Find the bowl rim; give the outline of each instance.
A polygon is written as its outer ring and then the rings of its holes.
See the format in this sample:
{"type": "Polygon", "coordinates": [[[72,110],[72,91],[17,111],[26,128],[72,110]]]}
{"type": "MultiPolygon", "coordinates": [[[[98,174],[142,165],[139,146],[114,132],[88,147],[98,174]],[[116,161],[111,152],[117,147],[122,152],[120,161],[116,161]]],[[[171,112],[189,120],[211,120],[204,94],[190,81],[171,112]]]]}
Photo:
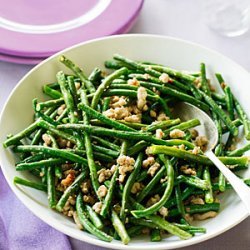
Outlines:
{"type": "MultiPolygon", "coordinates": [[[[102,241],[97,238],[90,237],[88,234],[82,234],[82,239],[78,239],[77,235],[63,227],[58,223],[56,219],[52,218],[49,220],[45,220],[41,213],[36,210],[33,206],[30,207],[28,203],[30,198],[25,196],[20,196],[20,190],[14,185],[13,181],[7,178],[7,168],[1,167],[4,176],[8,184],[17,197],[33,214],[39,218],[44,222],[50,226],[67,235],[78,240],[83,241],[90,244],[102,247],[117,249],[126,249],[151,250],[152,248],[160,250],[161,249],[172,249],[184,247],[192,245],[203,242],[221,234],[234,227],[248,217],[247,211],[239,215],[238,219],[233,223],[228,226],[221,229],[221,230],[200,236],[196,236],[192,238],[187,240],[183,240],[176,242],[165,242],[158,245],[152,245],[146,246],[147,242],[143,243],[139,246],[124,245],[118,241],[114,240],[111,242],[106,242],[102,241]]],[[[23,76],[18,82],[9,95],[4,105],[0,115],[0,128],[3,121],[3,115],[10,99],[16,90],[22,83],[24,81],[35,71],[41,66],[51,60],[66,52],[91,43],[99,42],[107,40],[112,40],[121,39],[124,37],[136,38],[140,37],[145,39],[150,38],[163,39],[175,41],[194,46],[220,57],[226,60],[235,67],[242,71],[244,71],[249,74],[247,70],[239,64],[233,61],[233,60],[214,50],[201,45],[197,43],[192,42],[182,39],[169,36],[162,35],[148,34],[125,34],[121,35],[115,35],[98,38],[82,42],[69,47],[62,50],[54,54],[41,62],[34,67],[23,76]]],[[[4,166],[1,156],[0,158],[0,166],[4,166]]],[[[4,149],[1,148],[0,151],[4,149]]]]}

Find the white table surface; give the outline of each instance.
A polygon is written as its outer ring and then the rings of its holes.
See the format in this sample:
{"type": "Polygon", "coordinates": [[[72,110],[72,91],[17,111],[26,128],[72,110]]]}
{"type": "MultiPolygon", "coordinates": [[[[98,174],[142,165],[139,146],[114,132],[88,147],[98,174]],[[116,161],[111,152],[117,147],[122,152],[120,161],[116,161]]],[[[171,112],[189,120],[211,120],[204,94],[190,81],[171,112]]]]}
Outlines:
{"type": "MultiPolygon", "coordinates": [[[[146,0],[137,22],[130,33],[140,33],[157,34],[171,36],[195,42],[215,50],[229,57],[250,71],[250,31],[242,36],[235,38],[227,38],[219,35],[210,30],[205,24],[203,20],[202,1],[194,0],[146,0]]],[[[209,249],[216,250],[224,249],[231,250],[245,250],[250,249],[250,217],[237,226],[221,235],[215,238],[197,245],[184,248],[182,249],[191,250],[209,249]]],[[[26,65],[21,65],[3,62],[0,62],[0,111],[9,94],[22,76],[30,70],[34,66],[26,65]]],[[[70,238],[74,250],[103,250],[104,248],[93,246],[70,238]]]]}

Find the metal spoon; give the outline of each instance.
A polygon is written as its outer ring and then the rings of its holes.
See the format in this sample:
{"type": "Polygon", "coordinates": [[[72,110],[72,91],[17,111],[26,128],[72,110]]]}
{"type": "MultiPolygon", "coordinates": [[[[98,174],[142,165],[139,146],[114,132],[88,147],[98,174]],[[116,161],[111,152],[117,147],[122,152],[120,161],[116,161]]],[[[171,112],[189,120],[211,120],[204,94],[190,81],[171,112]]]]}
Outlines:
{"type": "Polygon", "coordinates": [[[240,179],[225,166],[215,155],[212,151],[217,144],[218,140],[218,132],[216,127],[212,119],[204,112],[195,106],[184,102],[179,102],[175,107],[173,112],[175,116],[179,118],[184,121],[196,118],[200,120],[201,124],[195,128],[200,134],[206,136],[209,142],[208,143],[206,151],[204,153],[214,164],[223,174],[232,186],[244,204],[247,209],[250,215],[250,188],[240,179]]]}

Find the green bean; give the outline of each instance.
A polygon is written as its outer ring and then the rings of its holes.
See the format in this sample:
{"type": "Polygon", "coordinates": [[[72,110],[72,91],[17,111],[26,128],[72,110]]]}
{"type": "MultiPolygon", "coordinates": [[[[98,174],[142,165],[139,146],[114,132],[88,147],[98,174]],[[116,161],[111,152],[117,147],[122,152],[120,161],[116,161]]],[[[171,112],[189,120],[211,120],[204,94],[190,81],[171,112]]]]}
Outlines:
{"type": "Polygon", "coordinates": [[[54,99],[57,99],[62,97],[62,93],[52,88],[47,85],[44,85],[43,88],[43,92],[47,95],[54,99]]]}
{"type": "Polygon", "coordinates": [[[145,219],[141,218],[137,218],[131,217],[130,219],[129,217],[129,222],[135,225],[138,225],[153,229],[157,229],[159,227],[150,220],[145,219]]]}
{"type": "Polygon", "coordinates": [[[113,143],[109,142],[109,141],[99,137],[93,136],[92,135],[92,139],[98,143],[102,144],[101,145],[114,150],[117,151],[121,150],[119,149],[121,148],[117,145],[113,143]]]}
{"type": "Polygon", "coordinates": [[[145,130],[146,131],[147,131],[151,132],[156,130],[157,129],[164,129],[168,127],[171,127],[180,123],[181,122],[179,118],[176,118],[178,119],[164,121],[154,122],[146,127],[145,130]]]}
{"type": "Polygon", "coordinates": [[[163,166],[161,168],[155,175],[151,180],[141,191],[136,198],[136,200],[140,203],[150,192],[158,183],[161,178],[163,177],[166,172],[166,168],[167,167],[163,166]]]}
{"type": "Polygon", "coordinates": [[[176,145],[180,145],[184,144],[186,146],[191,149],[194,148],[194,145],[188,141],[176,139],[170,140],[164,140],[158,139],[148,134],[144,133],[135,132],[129,131],[125,131],[108,129],[100,127],[84,125],[80,124],[65,124],[63,125],[59,125],[58,128],[67,129],[73,129],[85,131],[88,133],[95,135],[115,137],[121,139],[125,139],[129,138],[132,140],[144,140],[153,143],[161,145],[167,145],[171,146],[176,145]]]}
{"type": "Polygon", "coordinates": [[[171,76],[182,79],[189,82],[194,82],[196,79],[197,78],[189,74],[187,74],[184,72],[178,71],[169,67],[162,66],[158,65],[151,65],[151,68],[155,70],[160,72],[169,74],[171,76]]]}
{"type": "Polygon", "coordinates": [[[208,190],[205,191],[205,202],[208,203],[212,203],[214,202],[213,193],[210,174],[210,169],[206,166],[203,173],[203,179],[207,181],[208,183],[208,190]]]}
{"type": "MultiPolygon", "coordinates": [[[[159,84],[163,84],[163,83],[159,78],[153,77],[147,74],[146,75],[142,74],[130,74],[129,77],[134,78],[134,77],[138,80],[143,81],[147,81],[159,84]]],[[[176,87],[174,88],[179,89],[184,92],[186,92],[190,89],[187,86],[181,83],[174,79],[170,79],[168,83],[172,87],[176,87]]]]}
{"type": "Polygon", "coordinates": [[[89,218],[96,228],[101,229],[104,227],[104,226],[100,218],[99,217],[93,210],[90,206],[86,204],[86,208],[88,215],[89,218]]]}
{"type": "Polygon", "coordinates": [[[221,74],[220,73],[216,73],[215,75],[218,81],[221,85],[224,83],[225,83],[223,78],[221,74]]]}
{"type": "Polygon", "coordinates": [[[55,208],[57,202],[56,200],[56,196],[55,181],[55,177],[54,168],[51,166],[49,166],[47,170],[47,191],[48,195],[49,205],[51,208],[55,208]]]}
{"type": "MultiPolygon", "coordinates": [[[[111,92],[114,94],[116,91],[118,96],[119,94],[120,96],[121,92],[126,94],[132,97],[138,97],[134,95],[137,94],[138,87],[125,84],[112,84],[110,87],[109,93],[111,92]]],[[[157,101],[162,105],[163,110],[166,115],[170,117],[172,116],[170,111],[167,105],[167,100],[162,99],[159,95],[157,95],[152,91],[148,89],[146,89],[147,93],[147,98],[148,100],[157,101]]],[[[105,95],[108,93],[104,93],[105,95]]]]}
{"type": "MultiPolygon", "coordinates": [[[[37,111],[35,110],[37,116],[43,120],[49,123],[54,126],[56,126],[60,124],[59,122],[55,120],[51,117],[40,111],[37,111]]],[[[37,100],[35,99],[34,98],[33,103],[37,103],[37,100]]],[[[53,114],[57,113],[57,112],[56,110],[53,114]]]]}
{"type": "Polygon", "coordinates": [[[120,62],[109,60],[108,60],[104,62],[106,68],[113,69],[121,69],[119,68],[123,67],[123,63],[122,65],[120,62]]]}
{"type": "Polygon", "coordinates": [[[111,179],[108,191],[103,202],[102,208],[100,214],[101,216],[106,217],[110,208],[111,203],[112,201],[114,190],[116,186],[117,176],[118,178],[119,171],[118,166],[113,174],[112,179],[111,179]]]}
{"type": "Polygon", "coordinates": [[[136,69],[134,70],[145,72],[153,76],[158,77],[162,74],[156,71],[157,70],[153,70],[152,71],[151,66],[146,65],[144,66],[141,64],[124,57],[120,55],[116,54],[113,56],[115,60],[117,60],[127,67],[131,69],[136,69]]]}
{"type": "Polygon", "coordinates": [[[79,174],[71,185],[66,188],[68,189],[66,189],[56,205],[56,210],[60,211],[61,213],[69,197],[70,196],[74,194],[79,188],[83,180],[87,177],[87,173],[86,169],[82,169],[84,170],[79,174]]]}
{"type": "Polygon", "coordinates": [[[211,92],[209,86],[206,76],[206,67],[204,63],[201,63],[200,67],[201,77],[201,89],[209,96],[211,96],[211,92]]]}
{"type": "Polygon", "coordinates": [[[128,77],[130,78],[134,78],[140,81],[142,80],[143,81],[148,81],[159,84],[163,84],[163,83],[159,78],[155,77],[152,76],[148,74],[144,74],[132,73],[133,74],[129,74],[128,77]]]}
{"type": "MultiPolygon", "coordinates": [[[[54,167],[55,176],[59,178],[59,179],[62,178],[62,170],[61,166],[57,165],[54,167]]],[[[56,140],[52,134],[48,131],[49,139],[50,137],[51,143],[53,148],[58,148],[58,144],[57,144],[56,140]]]]}
{"type": "MultiPolygon", "coordinates": [[[[201,213],[205,213],[211,211],[213,211],[218,212],[220,208],[220,204],[218,203],[212,203],[208,204],[200,205],[194,204],[196,205],[190,205],[185,207],[186,213],[191,214],[201,213]]],[[[171,209],[168,214],[169,218],[170,218],[174,217],[179,216],[179,211],[176,209],[171,209]]]]}
{"type": "Polygon", "coordinates": [[[37,130],[34,135],[32,139],[30,144],[33,145],[38,144],[41,139],[43,132],[44,134],[44,129],[41,128],[37,130]]]}
{"type": "Polygon", "coordinates": [[[131,211],[132,215],[136,217],[137,218],[141,217],[145,217],[152,214],[156,212],[166,203],[170,196],[172,192],[174,184],[174,170],[170,161],[170,160],[162,158],[164,159],[164,164],[166,168],[167,172],[168,179],[167,186],[165,190],[163,195],[160,200],[150,207],[143,210],[137,210],[131,211]]]}
{"type": "Polygon", "coordinates": [[[110,126],[119,130],[132,131],[134,131],[135,130],[127,126],[109,118],[102,114],[96,111],[90,107],[83,103],[79,104],[78,107],[82,110],[89,116],[93,118],[95,118],[101,121],[110,126]]]}
{"type": "MultiPolygon", "coordinates": [[[[63,72],[61,71],[59,71],[56,76],[57,78],[57,80],[60,86],[61,91],[63,95],[63,98],[67,108],[69,117],[71,123],[77,123],[78,121],[78,117],[77,119],[76,113],[73,96],[71,94],[68,90],[66,86],[66,78],[63,72]]],[[[68,81],[73,81],[72,77],[68,77],[68,81]]]]}
{"type": "Polygon", "coordinates": [[[64,100],[61,96],[61,98],[50,100],[43,102],[38,103],[36,106],[36,111],[40,111],[46,108],[53,107],[58,107],[63,104],[64,104],[64,100]]]}
{"type": "Polygon", "coordinates": [[[206,229],[202,227],[198,227],[187,225],[180,224],[176,223],[173,224],[178,227],[191,233],[206,233],[206,229]]]}
{"type": "Polygon", "coordinates": [[[119,79],[114,79],[111,86],[110,87],[114,85],[112,84],[124,84],[124,85],[128,83],[127,80],[122,79],[118,78],[119,79]]]}
{"type": "Polygon", "coordinates": [[[151,232],[151,241],[154,242],[158,242],[162,240],[161,233],[159,229],[153,229],[151,232]]]}
{"type": "Polygon", "coordinates": [[[88,78],[88,80],[95,84],[99,84],[97,83],[100,82],[102,78],[102,71],[101,69],[96,67],[97,68],[94,68],[92,72],[90,74],[88,78]]]}
{"type": "MultiPolygon", "coordinates": [[[[155,71],[155,70],[162,73],[166,73],[175,78],[177,78],[183,81],[185,81],[185,83],[189,89],[193,94],[196,99],[201,100],[202,97],[198,91],[198,89],[194,86],[193,82],[194,83],[196,79],[194,76],[172,69],[171,68],[159,65],[150,65],[150,67],[151,71],[155,71]]],[[[146,67],[146,65],[143,66],[146,67]]]]}
{"type": "Polygon", "coordinates": [[[25,137],[29,135],[34,132],[37,128],[38,127],[39,119],[33,123],[26,128],[15,135],[10,137],[6,140],[4,141],[3,146],[6,148],[12,145],[17,145],[20,141],[21,140],[25,137]]]}
{"type": "Polygon", "coordinates": [[[108,76],[107,76],[99,86],[96,91],[91,103],[91,107],[92,109],[96,109],[96,107],[99,101],[102,94],[105,90],[105,89],[109,88],[109,86],[112,82],[115,79],[122,75],[126,74],[127,72],[127,68],[124,67],[124,68],[119,69],[108,76]]]}
{"type": "MultiPolygon", "coordinates": [[[[38,154],[36,154],[30,155],[24,159],[20,159],[22,160],[16,163],[18,164],[23,163],[28,163],[42,160],[45,157],[44,154],[40,153],[38,154]]],[[[18,153],[18,152],[14,146],[13,151],[13,152],[18,153]]]]}
{"type": "Polygon", "coordinates": [[[238,132],[238,131],[237,127],[233,124],[232,123],[231,119],[228,116],[215,102],[212,98],[205,94],[204,92],[200,91],[201,94],[206,102],[211,108],[220,118],[225,124],[228,128],[230,132],[233,136],[237,136],[238,132]]]}
{"type": "MultiPolygon", "coordinates": [[[[84,140],[87,158],[90,175],[91,182],[95,192],[99,198],[98,191],[99,185],[97,173],[96,165],[94,160],[93,153],[92,145],[90,136],[88,133],[84,133],[84,140]]],[[[86,92],[85,90],[81,90],[80,95],[81,103],[87,107],[87,105],[89,105],[87,97],[86,92]]],[[[84,112],[83,111],[84,124],[88,125],[89,123],[89,119],[88,115],[84,112]]]]}
{"type": "Polygon", "coordinates": [[[200,108],[205,111],[208,111],[209,109],[208,105],[197,99],[189,95],[169,87],[164,86],[153,83],[145,82],[140,82],[140,85],[144,87],[152,88],[154,87],[158,90],[163,94],[164,94],[178,98],[180,100],[185,101],[199,107],[200,108]]]}
{"type": "Polygon", "coordinates": [[[141,172],[137,177],[136,181],[139,182],[144,181],[148,176],[147,171],[145,170],[141,172]]]}
{"type": "Polygon", "coordinates": [[[224,89],[225,94],[225,98],[228,114],[229,112],[229,116],[231,120],[234,120],[234,103],[233,96],[231,90],[229,86],[226,86],[224,89]]]}
{"type": "Polygon", "coordinates": [[[58,135],[58,136],[68,140],[73,143],[76,143],[77,141],[77,137],[72,135],[59,130],[54,126],[51,124],[43,120],[38,120],[37,125],[38,126],[47,130],[48,130],[53,134],[58,135]]]}
{"type": "Polygon", "coordinates": [[[237,110],[238,115],[241,120],[243,124],[245,137],[248,140],[250,140],[250,121],[247,116],[247,115],[240,104],[235,98],[234,100],[235,106],[236,112],[237,110]]]}
{"type": "MultiPolygon", "coordinates": [[[[172,147],[159,145],[155,145],[148,147],[147,152],[149,154],[164,154],[187,160],[189,160],[198,163],[208,165],[213,165],[213,164],[206,156],[202,155],[195,155],[188,151],[187,151],[172,147]]],[[[232,165],[247,166],[248,164],[248,158],[246,157],[218,157],[224,164],[228,165],[232,165]]]]}
{"type": "MultiPolygon", "coordinates": [[[[233,122],[232,120],[232,124],[236,126],[237,127],[241,126],[242,125],[242,121],[241,120],[237,118],[237,120],[236,118],[233,122]]],[[[228,128],[229,127],[223,126],[222,127],[222,132],[223,134],[229,131],[228,128]]]]}
{"type": "Polygon", "coordinates": [[[143,228],[143,226],[138,225],[134,225],[136,226],[133,226],[127,229],[127,232],[128,234],[131,238],[136,236],[140,235],[143,228]]]}
{"type": "Polygon", "coordinates": [[[189,214],[204,213],[210,211],[217,211],[215,212],[219,211],[220,205],[220,203],[211,203],[202,205],[193,204],[195,205],[186,206],[186,210],[189,214]]]}
{"type": "Polygon", "coordinates": [[[13,182],[16,184],[18,184],[29,187],[39,190],[46,192],[47,190],[47,186],[45,184],[29,181],[21,178],[17,176],[15,176],[13,182]]]}
{"type": "Polygon", "coordinates": [[[175,129],[179,129],[183,131],[184,131],[197,126],[200,125],[200,121],[197,119],[192,119],[187,121],[186,121],[174,126],[173,126],[166,130],[164,130],[164,137],[166,137],[171,131],[175,129]]]}
{"type": "MultiPolygon", "coordinates": [[[[107,97],[108,96],[127,96],[133,98],[137,98],[137,91],[133,90],[123,89],[109,89],[103,93],[103,96],[107,97]]],[[[158,102],[160,98],[158,95],[152,95],[148,94],[146,98],[147,98],[147,100],[155,102],[158,102]]]]}
{"type": "MultiPolygon", "coordinates": [[[[55,166],[55,165],[64,163],[67,160],[60,158],[52,158],[48,159],[34,162],[22,163],[20,163],[16,164],[16,170],[19,171],[30,170],[42,167],[55,166]]],[[[28,147],[26,146],[21,146],[24,147],[28,147]]]]}
{"type": "Polygon", "coordinates": [[[232,150],[234,151],[230,151],[226,154],[229,156],[241,156],[246,152],[250,150],[250,143],[249,143],[245,145],[244,146],[238,149],[232,150]]]}
{"type": "Polygon", "coordinates": [[[226,104],[225,101],[225,95],[221,95],[221,94],[215,92],[211,92],[211,95],[214,100],[218,103],[218,102],[221,103],[226,104]]]}
{"type": "Polygon", "coordinates": [[[132,156],[140,152],[148,146],[148,143],[145,141],[140,141],[138,142],[128,149],[128,155],[132,156]]]}
{"type": "Polygon", "coordinates": [[[119,153],[120,152],[109,149],[99,146],[95,145],[92,145],[93,150],[107,155],[115,158],[118,157],[119,153]]]}
{"type": "Polygon", "coordinates": [[[61,158],[61,161],[69,160],[73,162],[85,164],[86,166],[86,159],[83,158],[78,155],[75,154],[66,150],[62,150],[54,148],[46,147],[47,146],[31,145],[19,145],[21,146],[17,146],[17,150],[24,152],[34,152],[41,153],[52,156],[61,158]]]}
{"type": "Polygon", "coordinates": [[[83,199],[81,194],[80,193],[77,197],[76,202],[76,209],[78,217],[80,222],[86,230],[90,233],[94,235],[100,239],[104,241],[111,242],[113,238],[97,228],[89,221],[86,207],[83,202],[83,199]]]}
{"type": "Polygon", "coordinates": [[[115,229],[115,230],[121,239],[124,244],[127,245],[129,243],[130,239],[130,238],[126,230],[124,225],[120,219],[119,218],[115,211],[112,208],[111,216],[111,220],[112,224],[115,229]]]}
{"type": "MultiPolygon", "coordinates": [[[[47,182],[47,169],[45,164],[43,164],[39,166],[40,170],[40,174],[43,185],[44,184],[48,183],[47,182]]],[[[51,163],[52,162],[48,163],[51,164],[51,163]]],[[[34,162],[33,164],[35,164],[34,162]]],[[[23,170],[22,168],[21,170],[23,170]]]]}
{"type": "Polygon", "coordinates": [[[109,109],[109,106],[111,99],[110,97],[106,97],[103,99],[103,103],[102,112],[104,112],[109,109]]]}
{"type": "Polygon", "coordinates": [[[60,58],[60,62],[61,62],[70,69],[71,69],[74,74],[78,77],[80,78],[81,82],[85,85],[87,89],[90,93],[94,93],[96,90],[94,86],[91,81],[88,80],[88,79],[83,72],[82,69],[81,69],[77,66],[70,60],[64,56],[61,56],[60,58]]]}
{"type": "MultiPolygon", "coordinates": [[[[36,177],[41,178],[41,173],[40,169],[33,169],[29,171],[32,175],[36,177]]],[[[47,193],[47,189],[46,187],[46,191],[47,193]]]]}
{"type": "Polygon", "coordinates": [[[185,210],[184,205],[181,198],[181,191],[179,183],[178,182],[175,188],[175,196],[176,200],[177,208],[182,217],[185,218],[185,210]]]}
{"type": "MultiPolygon", "coordinates": [[[[182,239],[188,239],[192,237],[192,236],[190,233],[186,232],[178,227],[177,227],[174,225],[165,220],[161,217],[156,215],[150,215],[146,217],[146,218],[150,220],[155,224],[161,229],[165,230],[172,234],[177,236],[182,239]]],[[[140,209],[144,209],[144,207],[135,201],[133,199],[132,203],[137,210],[140,209]]]]}
{"type": "Polygon", "coordinates": [[[134,167],[133,171],[128,178],[125,185],[123,190],[121,204],[120,217],[122,221],[125,221],[125,209],[127,208],[128,198],[130,194],[131,189],[141,168],[142,161],[143,157],[143,155],[144,154],[140,153],[139,154],[134,165],[134,167]]]}
{"type": "MultiPolygon", "coordinates": [[[[96,159],[106,161],[104,162],[109,162],[113,161],[113,157],[104,154],[99,152],[93,152],[94,155],[96,159]]],[[[85,155],[86,155],[86,151],[85,150],[75,149],[59,149],[62,151],[70,152],[76,154],[80,156],[85,155]]],[[[87,159],[86,161],[86,166],[87,164],[87,159]]]]}
{"type": "Polygon", "coordinates": [[[189,176],[179,175],[177,178],[178,181],[183,182],[187,184],[203,190],[208,190],[209,188],[209,184],[207,180],[203,180],[195,176],[189,176]]]}
{"type": "Polygon", "coordinates": [[[134,129],[133,132],[136,128],[136,130],[140,130],[145,128],[147,126],[146,124],[138,123],[131,122],[127,122],[123,120],[118,120],[118,122],[123,124],[129,127],[134,129]]]}
{"type": "Polygon", "coordinates": [[[78,94],[77,92],[75,80],[73,76],[68,76],[67,79],[68,87],[71,94],[73,98],[74,107],[75,111],[78,103],[78,94]]]}

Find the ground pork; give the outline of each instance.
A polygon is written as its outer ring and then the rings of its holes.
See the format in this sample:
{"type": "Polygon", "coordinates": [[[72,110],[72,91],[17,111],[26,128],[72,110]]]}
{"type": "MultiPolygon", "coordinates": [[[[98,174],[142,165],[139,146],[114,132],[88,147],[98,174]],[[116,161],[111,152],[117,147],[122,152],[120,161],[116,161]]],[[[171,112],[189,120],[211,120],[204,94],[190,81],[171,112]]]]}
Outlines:
{"type": "Polygon", "coordinates": [[[137,91],[137,106],[140,110],[144,110],[144,106],[146,105],[146,101],[147,93],[146,89],[143,87],[139,87],[137,91]]]}
{"type": "Polygon", "coordinates": [[[185,136],[185,132],[179,129],[173,129],[170,133],[170,135],[169,133],[170,138],[175,139],[179,138],[183,138],[185,136]]]}
{"type": "Polygon", "coordinates": [[[108,191],[107,187],[105,185],[101,185],[98,189],[97,191],[97,195],[102,198],[105,197],[108,191]]]}
{"type": "Polygon", "coordinates": [[[135,86],[140,86],[140,85],[139,81],[135,78],[131,79],[130,78],[127,82],[128,85],[135,86]]]}
{"type": "Polygon", "coordinates": [[[167,116],[166,115],[166,114],[162,112],[161,111],[157,117],[157,121],[165,121],[171,119],[167,116]]]}
{"type": "Polygon", "coordinates": [[[139,182],[135,182],[132,187],[131,189],[131,193],[135,194],[142,190],[144,186],[143,184],[139,182]]]}
{"type": "Polygon", "coordinates": [[[169,81],[169,75],[165,73],[162,73],[159,78],[160,81],[164,83],[170,82],[169,81]]]}
{"type": "Polygon", "coordinates": [[[153,205],[159,201],[160,199],[160,198],[159,194],[157,194],[155,195],[148,200],[146,204],[146,207],[149,207],[153,205]]]}
{"type": "Polygon", "coordinates": [[[160,164],[157,162],[156,162],[151,166],[150,167],[147,172],[149,175],[153,177],[158,169],[160,168],[160,164]]]}
{"type": "Polygon", "coordinates": [[[204,220],[205,220],[207,219],[216,217],[217,213],[218,212],[212,211],[207,212],[202,214],[195,214],[193,215],[195,220],[201,220],[199,221],[204,220]]]}
{"type": "Polygon", "coordinates": [[[184,173],[185,174],[190,175],[194,175],[195,177],[196,173],[195,169],[191,168],[186,165],[180,167],[180,171],[184,173]]]}
{"type": "Polygon", "coordinates": [[[92,207],[93,209],[96,213],[100,214],[102,207],[102,202],[96,202],[92,207]]]}
{"type": "Polygon", "coordinates": [[[142,166],[143,168],[147,168],[155,163],[155,158],[152,156],[148,156],[148,158],[144,160],[143,159],[142,166]]]}
{"type": "Polygon", "coordinates": [[[162,129],[157,129],[156,132],[156,138],[158,139],[162,139],[164,135],[164,131],[163,133],[162,129]]]}

